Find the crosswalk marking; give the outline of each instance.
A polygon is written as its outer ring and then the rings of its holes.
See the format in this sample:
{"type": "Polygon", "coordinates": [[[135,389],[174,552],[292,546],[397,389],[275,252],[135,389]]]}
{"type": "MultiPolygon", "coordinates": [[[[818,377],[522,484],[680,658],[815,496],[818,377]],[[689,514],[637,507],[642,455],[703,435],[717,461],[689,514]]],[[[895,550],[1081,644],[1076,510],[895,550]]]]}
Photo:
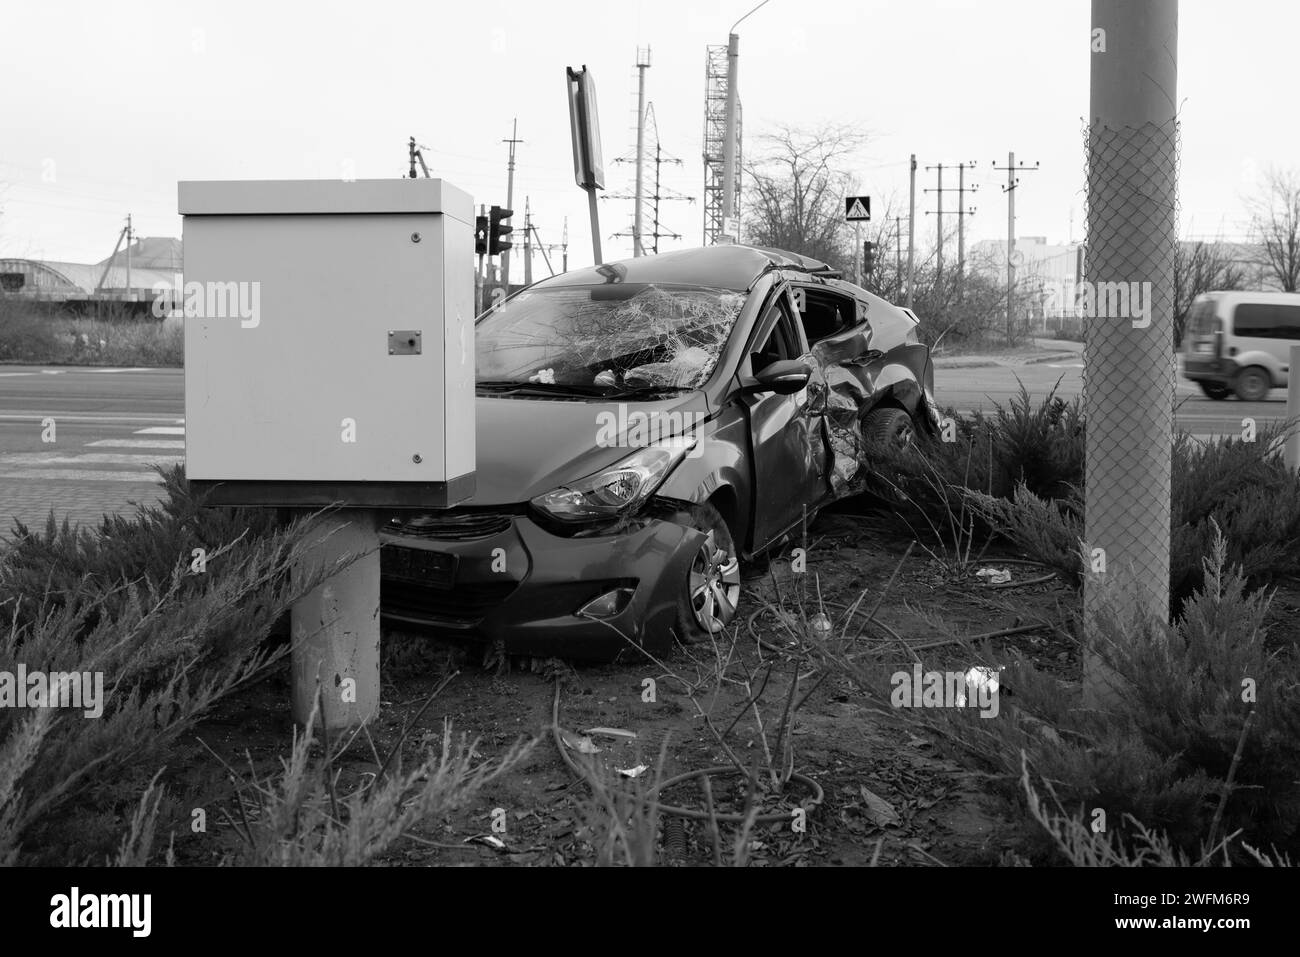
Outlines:
{"type": "Polygon", "coordinates": [[[124,465],[147,466],[157,463],[169,465],[184,462],[184,456],[168,455],[149,455],[118,453],[56,453],[33,452],[29,453],[0,453],[0,466],[28,464],[38,465],[51,464],[124,465]]]}
{"type": "MultiPolygon", "coordinates": [[[[183,465],[185,448],[183,419],[162,419],[178,423],[174,426],[153,426],[133,429],[136,438],[102,439],[85,443],[84,449],[121,449],[134,451],[78,451],[70,450],[0,453],[0,479],[40,480],[105,483],[110,482],[157,485],[162,479],[153,466],[183,465]],[[181,436],[171,440],[165,436],[181,436]]],[[[142,424],[138,418],[133,424],[142,424]]]]}
{"type": "Polygon", "coordinates": [[[127,482],[139,484],[156,484],[161,479],[156,472],[65,469],[41,469],[23,468],[11,470],[0,469],[0,479],[51,480],[109,482],[127,482]]]}
{"type": "Polygon", "coordinates": [[[87,447],[120,448],[138,448],[183,450],[185,446],[184,440],[152,439],[106,439],[88,443],[87,447]]]}

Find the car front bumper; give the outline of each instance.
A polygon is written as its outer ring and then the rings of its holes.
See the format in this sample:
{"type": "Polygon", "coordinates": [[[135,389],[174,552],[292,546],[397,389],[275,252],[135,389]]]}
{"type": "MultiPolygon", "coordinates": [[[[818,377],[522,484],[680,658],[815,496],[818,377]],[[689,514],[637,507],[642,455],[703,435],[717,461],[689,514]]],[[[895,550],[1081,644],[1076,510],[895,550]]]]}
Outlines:
{"type": "Polygon", "coordinates": [[[1210,355],[1192,353],[1183,355],[1183,377],[1191,381],[1215,383],[1227,386],[1231,385],[1238,371],[1237,363],[1228,357],[1217,357],[1210,355]]]}
{"type": "Polygon", "coordinates": [[[387,621],[490,642],[500,641],[508,654],[609,660],[635,652],[636,645],[656,654],[671,648],[681,590],[704,533],[668,518],[638,518],[616,534],[568,537],[548,531],[526,514],[500,516],[492,533],[464,541],[387,531],[383,533],[381,614],[387,621]],[[616,589],[630,589],[630,598],[617,612],[596,620],[577,614],[588,602],[616,589]]]}

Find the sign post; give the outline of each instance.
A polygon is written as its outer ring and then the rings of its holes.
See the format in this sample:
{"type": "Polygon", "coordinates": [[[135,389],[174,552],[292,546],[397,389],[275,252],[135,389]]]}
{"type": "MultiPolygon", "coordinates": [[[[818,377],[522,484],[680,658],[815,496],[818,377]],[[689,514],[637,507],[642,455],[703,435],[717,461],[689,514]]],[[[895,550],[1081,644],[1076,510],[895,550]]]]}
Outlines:
{"type": "Polygon", "coordinates": [[[863,279],[863,267],[858,253],[863,247],[861,232],[861,222],[870,221],[870,196],[850,196],[845,198],[845,217],[847,222],[855,223],[854,268],[855,284],[861,286],[863,279]]]}
{"type": "Polygon", "coordinates": [[[585,64],[579,72],[566,67],[575,177],[577,185],[588,192],[594,262],[595,266],[603,264],[596,190],[605,188],[604,172],[594,80],[585,64]]]}

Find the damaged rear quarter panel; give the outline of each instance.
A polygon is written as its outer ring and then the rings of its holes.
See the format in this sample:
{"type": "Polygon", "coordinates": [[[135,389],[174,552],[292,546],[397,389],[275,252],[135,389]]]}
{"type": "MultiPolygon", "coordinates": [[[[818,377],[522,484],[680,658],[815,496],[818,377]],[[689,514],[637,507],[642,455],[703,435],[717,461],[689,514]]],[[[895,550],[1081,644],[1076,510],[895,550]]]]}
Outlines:
{"type": "Polygon", "coordinates": [[[937,424],[932,392],[933,370],[928,348],[919,342],[915,323],[897,308],[875,297],[865,300],[854,290],[860,309],[865,313],[866,323],[844,333],[819,341],[811,349],[816,397],[823,405],[823,438],[828,451],[830,466],[827,477],[831,495],[838,498],[858,491],[855,478],[866,463],[867,450],[862,435],[861,422],[869,412],[882,405],[895,405],[905,410],[922,429],[934,429],[937,424]]]}

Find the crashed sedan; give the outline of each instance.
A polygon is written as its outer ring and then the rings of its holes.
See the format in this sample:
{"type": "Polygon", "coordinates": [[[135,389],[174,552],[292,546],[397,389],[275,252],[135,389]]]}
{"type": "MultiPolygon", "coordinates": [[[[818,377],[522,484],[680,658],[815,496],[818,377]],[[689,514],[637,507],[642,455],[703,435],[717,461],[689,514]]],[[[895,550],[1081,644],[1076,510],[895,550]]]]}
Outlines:
{"type": "Polygon", "coordinates": [[[566,273],[535,284],[490,309],[476,321],[477,488],[471,499],[449,510],[395,513],[385,526],[382,553],[382,614],[392,625],[419,626],[491,642],[510,654],[608,659],[642,648],[653,653],[721,631],[736,617],[740,603],[740,562],[780,545],[823,505],[859,490],[866,451],[874,442],[904,443],[937,427],[931,356],[918,338],[916,316],[843,280],[825,264],[778,250],[724,244],[644,257],[566,273]]]}

